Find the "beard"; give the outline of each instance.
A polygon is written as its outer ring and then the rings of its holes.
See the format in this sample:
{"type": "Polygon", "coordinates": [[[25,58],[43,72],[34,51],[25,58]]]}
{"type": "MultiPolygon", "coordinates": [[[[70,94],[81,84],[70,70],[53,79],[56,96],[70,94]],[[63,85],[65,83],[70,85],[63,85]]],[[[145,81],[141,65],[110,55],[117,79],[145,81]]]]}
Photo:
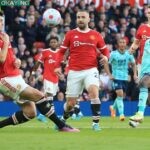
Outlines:
{"type": "Polygon", "coordinates": [[[86,29],[86,25],[82,23],[78,23],[77,25],[80,30],[85,30],[86,29]]]}

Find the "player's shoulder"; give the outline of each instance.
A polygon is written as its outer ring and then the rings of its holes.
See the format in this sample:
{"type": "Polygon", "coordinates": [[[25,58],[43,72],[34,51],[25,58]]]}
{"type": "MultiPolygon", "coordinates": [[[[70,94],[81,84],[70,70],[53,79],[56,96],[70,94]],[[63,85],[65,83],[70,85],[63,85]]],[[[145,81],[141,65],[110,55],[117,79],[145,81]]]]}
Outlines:
{"type": "Polygon", "coordinates": [[[118,54],[118,50],[117,49],[112,51],[111,50],[111,55],[114,55],[118,54]]]}
{"type": "Polygon", "coordinates": [[[90,29],[90,31],[89,32],[96,35],[101,35],[100,32],[96,31],[97,30],[90,29]]]}
{"type": "Polygon", "coordinates": [[[139,27],[139,29],[144,29],[149,26],[148,25],[148,24],[142,23],[139,27]]]}
{"type": "Polygon", "coordinates": [[[44,48],[46,49],[42,49],[41,52],[44,53],[42,52],[46,52],[50,51],[50,48],[44,48]]]}
{"type": "Polygon", "coordinates": [[[70,30],[65,34],[70,35],[77,32],[77,30],[75,29],[71,29],[73,30],[70,30]]]}
{"type": "Polygon", "coordinates": [[[132,56],[133,55],[128,52],[130,51],[126,49],[125,52],[126,55],[132,56]]]}
{"type": "Polygon", "coordinates": [[[58,52],[57,48],[56,50],[52,50],[51,48],[46,48],[48,49],[42,49],[41,51],[43,54],[48,53],[57,53],[58,52]]]}

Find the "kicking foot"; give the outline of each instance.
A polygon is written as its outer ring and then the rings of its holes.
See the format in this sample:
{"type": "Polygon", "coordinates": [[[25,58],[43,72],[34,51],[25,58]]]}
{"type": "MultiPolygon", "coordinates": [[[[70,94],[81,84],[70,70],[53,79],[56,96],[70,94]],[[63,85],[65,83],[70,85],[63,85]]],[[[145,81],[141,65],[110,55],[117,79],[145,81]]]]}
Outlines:
{"type": "Polygon", "coordinates": [[[62,132],[80,132],[80,130],[76,128],[74,128],[68,125],[66,125],[62,128],[61,129],[57,129],[62,132]]]}

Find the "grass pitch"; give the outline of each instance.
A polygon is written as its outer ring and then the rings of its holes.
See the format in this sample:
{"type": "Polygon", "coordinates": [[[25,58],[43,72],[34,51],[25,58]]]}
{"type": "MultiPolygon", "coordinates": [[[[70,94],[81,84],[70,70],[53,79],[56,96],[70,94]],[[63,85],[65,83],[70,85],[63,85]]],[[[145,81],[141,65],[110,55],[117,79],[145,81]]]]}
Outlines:
{"type": "Polygon", "coordinates": [[[91,128],[91,117],[86,117],[79,120],[68,120],[68,124],[80,128],[81,132],[79,133],[69,133],[59,132],[53,129],[54,125],[51,122],[45,123],[40,122],[35,119],[27,123],[21,125],[15,126],[11,126],[0,129],[0,150],[150,150],[150,118],[146,117],[143,123],[137,128],[130,128],[128,124],[128,117],[124,122],[120,122],[118,118],[112,119],[109,117],[101,117],[101,124],[102,130],[98,132],[93,131],[91,128]]]}

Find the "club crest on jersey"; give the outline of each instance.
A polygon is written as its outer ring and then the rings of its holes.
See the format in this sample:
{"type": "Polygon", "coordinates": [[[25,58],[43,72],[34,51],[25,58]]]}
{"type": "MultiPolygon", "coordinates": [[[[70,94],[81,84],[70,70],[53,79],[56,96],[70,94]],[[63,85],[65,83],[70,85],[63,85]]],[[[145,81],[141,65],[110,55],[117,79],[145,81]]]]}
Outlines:
{"type": "Polygon", "coordinates": [[[96,39],[94,35],[91,35],[90,38],[91,40],[95,40],[96,39]]]}

